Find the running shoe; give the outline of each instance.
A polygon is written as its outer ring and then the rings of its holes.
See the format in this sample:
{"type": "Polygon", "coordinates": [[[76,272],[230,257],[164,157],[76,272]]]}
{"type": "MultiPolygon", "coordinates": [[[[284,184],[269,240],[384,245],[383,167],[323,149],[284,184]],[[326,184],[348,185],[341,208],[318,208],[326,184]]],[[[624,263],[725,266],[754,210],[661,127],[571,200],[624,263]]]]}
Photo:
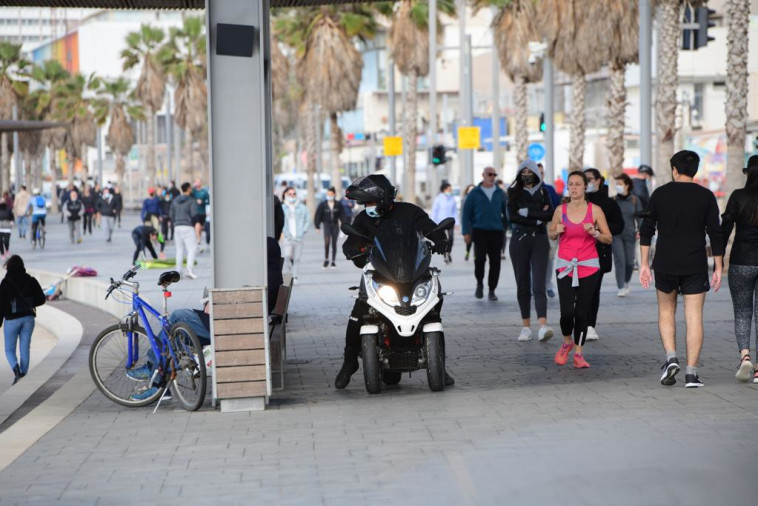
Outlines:
{"type": "Polygon", "coordinates": [[[331,263],[331,268],[334,269],[336,269],[336,263],[334,262],[331,263]]]}
{"type": "Polygon", "coordinates": [[[589,368],[590,366],[588,362],[584,359],[583,354],[581,354],[575,353],[573,359],[574,368],[576,369],[589,368]]]}
{"type": "Polygon", "coordinates": [[[587,329],[586,337],[586,341],[595,341],[599,339],[599,337],[594,327],[590,326],[587,329]]]}
{"type": "Polygon", "coordinates": [[[154,368],[153,370],[152,364],[148,362],[143,366],[126,370],[127,377],[135,381],[148,381],[152,377],[154,368]]]}
{"type": "Polygon", "coordinates": [[[555,293],[554,290],[550,289],[549,288],[546,292],[548,297],[550,298],[554,298],[555,297],[555,293]]]}
{"type": "Polygon", "coordinates": [[[197,275],[196,275],[192,272],[191,271],[187,271],[184,276],[190,279],[197,279],[197,275]]]}
{"type": "Polygon", "coordinates": [[[523,328],[522,328],[520,333],[518,337],[518,341],[522,342],[531,341],[532,339],[532,333],[530,328],[526,327],[525,327],[523,328]]]}
{"type": "Polygon", "coordinates": [[[738,382],[748,382],[751,376],[754,371],[753,365],[751,361],[750,355],[745,355],[742,359],[735,375],[735,377],[738,382]]]}
{"type": "Polygon", "coordinates": [[[680,371],[679,363],[677,358],[671,358],[663,365],[661,369],[664,370],[660,380],[660,383],[665,386],[670,386],[676,383],[675,375],[680,371]]]}
{"type": "Polygon", "coordinates": [[[568,356],[570,352],[575,346],[573,342],[569,343],[563,343],[554,358],[555,364],[562,366],[566,364],[568,360],[568,356]]]}
{"type": "Polygon", "coordinates": [[[617,293],[617,297],[622,298],[626,296],[627,294],[626,289],[624,288],[620,288],[617,293]]]}
{"type": "Polygon", "coordinates": [[[329,264],[328,260],[325,260],[323,264],[323,267],[321,268],[326,269],[329,265],[329,264]]]}
{"type": "Polygon", "coordinates": [[[542,325],[538,333],[538,340],[541,342],[545,342],[552,338],[554,334],[554,332],[552,328],[546,325],[542,325]]]}
{"type": "Polygon", "coordinates": [[[159,388],[153,386],[153,387],[148,388],[139,392],[130,395],[129,400],[138,401],[145,400],[155,395],[159,388]]]}
{"type": "Polygon", "coordinates": [[[686,384],[685,385],[686,388],[699,388],[704,386],[704,383],[700,380],[698,375],[688,374],[685,377],[686,384]]]}

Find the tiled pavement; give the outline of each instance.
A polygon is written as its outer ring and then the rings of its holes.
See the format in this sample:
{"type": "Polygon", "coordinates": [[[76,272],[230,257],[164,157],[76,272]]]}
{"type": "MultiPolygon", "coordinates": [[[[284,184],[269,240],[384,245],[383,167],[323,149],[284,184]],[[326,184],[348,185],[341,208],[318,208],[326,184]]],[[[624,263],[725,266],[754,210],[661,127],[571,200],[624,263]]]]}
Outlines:
{"type": "MultiPolygon", "coordinates": [[[[96,392],[0,475],[0,504],[61,502],[65,504],[180,503],[244,504],[269,502],[287,504],[590,504],[698,505],[747,503],[758,496],[755,457],[758,446],[758,386],[735,384],[733,375],[737,357],[728,289],[710,296],[706,305],[706,337],[701,373],[707,388],[695,390],[658,385],[662,354],[657,334],[654,292],[635,286],[629,298],[618,300],[611,276],[606,276],[599,326],[600,341],[587,346],[586,355],[593,368],[579,371],[551,363],[559,341],[517,343],[519,323],[511,265],[507,261],[497,304],[472,298],[472,263],[462,261],[462,242],[455,245],[453,266],[442,266],[445,289],[457,292],[446,299],[444,311],[449,368],[458,384],[442,393],[430,393],[421,373],[373,397],[364,392],[360,370],[346,391],[334,391],[332,383],[339,366],[346,317],[352,304],[347,288],[358,280],[358,270],[341,260],[337,270],[321,270],[321,238],[312,230],[304,252],[302,275],[291,300],[286,391],[274,395],[266,412],[223,414],[209,409],[187,414],[171,403],[153,415],[151,409],[122,409],[96,392]]],[[[557,322],[557,301],[550,300],[549,319],[557,322]]]]}

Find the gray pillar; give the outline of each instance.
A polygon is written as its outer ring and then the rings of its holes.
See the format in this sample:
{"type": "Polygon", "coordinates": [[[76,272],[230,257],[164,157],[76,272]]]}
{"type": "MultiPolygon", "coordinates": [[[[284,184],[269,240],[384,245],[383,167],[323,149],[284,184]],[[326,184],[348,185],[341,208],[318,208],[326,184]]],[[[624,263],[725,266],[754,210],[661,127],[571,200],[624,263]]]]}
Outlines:
{"type": "MultiPolygon", "coordinates": [[[[471,35],[467,35],[465,44],[466,54],[466,94],[465,98],[466,102],[466,126],[473,126],[473,87],[472,64],[472,39],[471,35]]],[[[466,184],[473,183],[474,180],[473,167],[474,150],[465,150],[466,168],[466,184]]]]}
{"type": "MultiPolygon", "coordinates": [[[[22,183],[23,185],[23,168],[21,165],[19,149],[19,136],[18,131],[13,131],[13,155],[15,167],[15,184],[16,192],[18,192],[22,183]]],[[[12,116],[14,121],[18,120],[18,110],[17,106],[13,106],[12,116]]],[[[5,189],[10,191],[10,188],[5,189]]]]}
{"type": "MultiPolygon", "coordinates": [[[[246,0],[208,1],[206,7],[208,38],[209,132],[210,144],[211,178],[210,182],[212,218],[213,288],[235,288],[266,285],[266,251],[267,217],[270,213],[271,186],[267,182],[267,172],[271,171],[270,107],[271,99],[268,53],[269,37],[269,1],[253,2],[246,0]],[[217,55],[218,23],[255,27],[252,57],[217,55]],[[241,194],[247,195],[244,199],[228,197],[241,194]],[[245,217],[241,231],[240,216],[245,217]]],[[[249,46],[233,46],[244,53],[249,46]]]]}
{"type": "MultiPolygon", "coordinates": [[[[466,0],[457,0],[456,6],[459,24],[459,106],[459,119],[457,123],[458,127],[467,125],[466,121],[468,117],[467,110],[467,102],[468,104],[466,89],[468,81],[466,74],[466,63],[467,59],[466,44],[466,0]]],[[[468,178],[468,151],[457,149],[458,158],[459,178],[459,185],[462,192],[470,182],[468,178]]]]}
{"type": "Polygon", "coordinates": [[[652,47],[652,9],[650,0],[639,0],[639,55],[640,77],[640,163],[652,165],[652,90],[651,77],[652,59],[651,55],[652,47]]]}
{"type": "MultiPolygon", "coordinates": [[[[428,159],[428,167],[434,167],[432,160],[432,148],[436,144],[437,128],[437,105],[436,66],[437,46],[436,42],[437,34],[437,28],[436,24],[437,16],[437,0],[429,0],[429,18],[428,22],[429,30],[429,134],[430,136],[427,143],[428,159]]],[[[429,181],[427,181],[427,187],[429,187],[429,181]]]]}
{"type": "Polygon", "coordinates": [[[492,124],[493,160],[493,167],[499,171],[502,166],[502,159],[500,141],[500,122],[499,99],[499,60],[496,47],[493,40],[492,57],[492,87],[493,99],[492,124]]]}
{"type": "Polygon", "coordinates": [[[545,170],[545,177],[548,183],[552,184],[555,179],[554,154],[554,73],[552,62],[548,57],[543,57],[543,64],[544,110],[546,130],[544,134],[545,156],[544,164],[545,170]]]}
{"type": "MultiPolygon", "coordinates": [[[[396,136],[396,111],[395,88],[395,69],[394,62],[390,60],[388,68],[388,89],[389,111],[389,136],[396,136]]],[[[397,156],[390,156],[390,171],[392,184],[397,186],[397,168],[396,164],[397,156]]]]}
{"type": "Polygon", "coordinates": [[[169,181],[174,180],[173,151],[173,118],[171,109],[172,93],[168,92],[166,95],[166,107],[165,118],[166,132],[165,132],[167,144],[166,150],[167,154],[167,177],[169,181]]]}
{"type": "MultiPolygon", "coordinates": [[[[101,128],[98,127],[96,140],[97,156],[98,183],[102,186],[103,184],[103,164],[102,141],[102,135],[101,128]]],[[[121,190],[123,193],[123,188],[121,190]]]]}

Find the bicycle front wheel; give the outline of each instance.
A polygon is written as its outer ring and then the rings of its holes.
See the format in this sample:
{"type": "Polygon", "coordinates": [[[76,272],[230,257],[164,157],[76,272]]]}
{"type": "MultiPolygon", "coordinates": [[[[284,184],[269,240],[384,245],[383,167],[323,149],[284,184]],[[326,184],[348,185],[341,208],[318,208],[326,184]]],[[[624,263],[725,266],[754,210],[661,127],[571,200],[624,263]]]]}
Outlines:
{"type": "Polygon", "coordinates": [[[45,245],[45,230],[43,226],[39,234],[39,244],[41,249],[44,249],[45,245]]]}
{"type": "Polygon", "coordinates": [[[89,366],[92,378],[96,386],[107,398],[120,405],[130,407],[146,406],[158,400],[165,389],[153,387],[150,382],[152,376],[151,371],[157,361],[154,357],[151,364],[148,355],[151,350],[150,341],[143,327],[136,326],[132,332],[128,332],[117,324],[107,328],[100,333],[92,344],[89,356],[89,366]],[[126,369],[130,346],[135,357],[131,369],[126,369]]]}
{"type": "Polygon", "coordinates": [[[204,402],[207,382],[205,361],[201,344],[198,338],[190,327],[183,323],[176,323],[170,331],[170,343],[178,363],[174,364],[176,375],[173,384],[172,392],[176,395],[183,407],[189,411],[194,411],[200,408],[204,402]]]}

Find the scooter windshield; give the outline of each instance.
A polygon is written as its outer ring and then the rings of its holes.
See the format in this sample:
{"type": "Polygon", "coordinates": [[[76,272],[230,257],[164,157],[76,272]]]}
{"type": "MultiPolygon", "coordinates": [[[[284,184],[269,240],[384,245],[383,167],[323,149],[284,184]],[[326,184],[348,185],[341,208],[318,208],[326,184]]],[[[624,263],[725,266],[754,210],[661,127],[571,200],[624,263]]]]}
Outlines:
{"type": "Polygon", "coordinates": [[[417,229],[413,222],[407,221],[390,220],[382,223],[375,234],[374,245],[371,255],[371,263],[382,278],[398,283],[412,283],[427,272],[431,261],[431,252],[423,236],[417,229]]]}

